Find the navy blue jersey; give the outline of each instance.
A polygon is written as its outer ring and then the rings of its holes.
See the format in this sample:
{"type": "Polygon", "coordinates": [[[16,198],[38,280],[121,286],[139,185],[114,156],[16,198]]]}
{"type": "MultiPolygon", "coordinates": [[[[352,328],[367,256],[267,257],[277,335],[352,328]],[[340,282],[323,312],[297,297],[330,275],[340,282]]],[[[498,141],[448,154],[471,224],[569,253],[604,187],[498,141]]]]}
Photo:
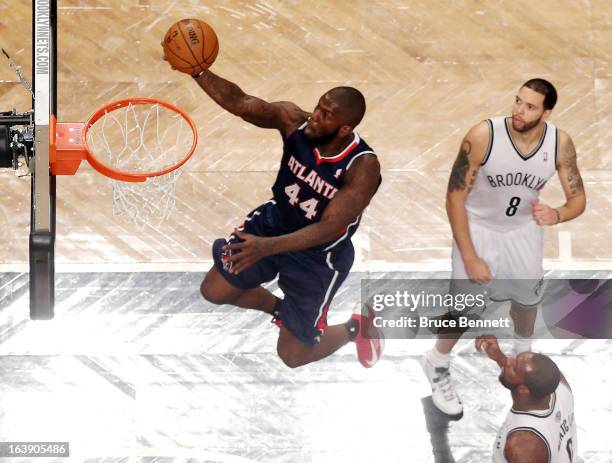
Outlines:
{"type": "MultiPolygon", "coordinates": [[[[356,158],[366,154],[375,154],[371,148],[354,132],[354,139],[343,151],[332,157],[322,157],[316,147],[303,132],[306,122],[285,139],[283,156],[276,180],[272,188],[275,202],[281,216],[282,226],[286,233],[290,233],[320,220],[326,207],[344,183],[345,175],[356,158]]],[[[338,239],[316,249],[328,250],[349,240],[359,225],[360,215],[345,230],[339,230],[338,239]]]]}

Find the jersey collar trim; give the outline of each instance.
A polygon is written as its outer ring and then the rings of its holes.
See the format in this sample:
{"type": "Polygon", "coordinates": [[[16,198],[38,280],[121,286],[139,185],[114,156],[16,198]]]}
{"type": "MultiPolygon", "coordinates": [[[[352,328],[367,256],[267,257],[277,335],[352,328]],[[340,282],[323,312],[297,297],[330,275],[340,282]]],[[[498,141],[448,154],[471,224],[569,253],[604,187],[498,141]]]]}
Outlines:
{"type": "Polygon", "coordinates": [[[547,410],[518,411],[511,407],[511,413],[521,415],[528,415],[533,416],[539,418],[545,418],[549,416],[553,413],[555,407],[556,401],[556,392],[551,393],[551,398],[549,402],[549,409],[547,410]]]}
{"type": "Polygon", "coordinates": [[[532,157],[539,151],[543,144],[547,133],[548,125],[545,121],[544,125],[544,129],[539,142],[536,146],[528,155],[524,156],[520,151],[516,145],[510,133],[508,124],[509,118],[504,118],[504,125],[509,139],[516,153],[523,161],[527,161],[532,157]]]}
{"type": "Polygon", "coordinates": [[[350,154],[360,143],[360,139],[359,135],[355,131],[353,141],[343,150],[335,156],[327,157],[322,157],[317,147],[313,149],[317,164],[318,165],[324,162],[334,163],[340,161],[350,154]]]}

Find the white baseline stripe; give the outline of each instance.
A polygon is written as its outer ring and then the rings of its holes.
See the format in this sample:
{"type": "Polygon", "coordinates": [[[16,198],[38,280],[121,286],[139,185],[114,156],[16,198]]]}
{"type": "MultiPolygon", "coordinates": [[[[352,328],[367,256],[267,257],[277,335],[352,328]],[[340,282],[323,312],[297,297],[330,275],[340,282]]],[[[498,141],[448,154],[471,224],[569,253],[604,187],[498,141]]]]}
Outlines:
{"type": "MultiPolygon", "coordinates": [[[[213,264],[213,259],[205,259],[197,262],[96,262],[85,263],[65,262],[56,263],[56,273],[63,273],[122,272],[126,273],[149,272],[206,272],[213,264]]],[[[405,272],[428,271],[451,271],[451,260],[442,260],[422,262],[391,262],[380,260],[370,260],[354,263],[351,272],[405,272]]],[[[561,270],[609,271],[612,275],[612,261],[582,261],[578,260],[568,261],[548,260],[544,259],[544,271],[561,270]]],[[[18,262],[14,263],[0,263],[0,273],[29,273],[29,264],[25,262],[18,262]]]]}

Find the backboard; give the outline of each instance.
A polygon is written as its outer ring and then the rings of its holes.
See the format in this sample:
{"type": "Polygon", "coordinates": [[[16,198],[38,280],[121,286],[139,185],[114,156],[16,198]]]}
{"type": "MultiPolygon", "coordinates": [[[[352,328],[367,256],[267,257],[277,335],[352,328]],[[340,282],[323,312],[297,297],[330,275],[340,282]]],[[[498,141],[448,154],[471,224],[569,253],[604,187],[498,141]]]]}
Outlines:
{"type": "Polygon", "coordinates": [[[56,185],[55,176],[50,174],[49,162],[50,158],[50,134],[49,129],[51,119],[56,117],[57,69],[57,0],[33,0],[32,55],[32,77],[34,96],[33,106],[34,110],[34,165],[31,169],[32,174],[31,199],[31,225],[29,243],[30,283],[30,318],[35,319],[52,319],[54,314],[55,284],[54,253],[56,218],[56,185]]]}

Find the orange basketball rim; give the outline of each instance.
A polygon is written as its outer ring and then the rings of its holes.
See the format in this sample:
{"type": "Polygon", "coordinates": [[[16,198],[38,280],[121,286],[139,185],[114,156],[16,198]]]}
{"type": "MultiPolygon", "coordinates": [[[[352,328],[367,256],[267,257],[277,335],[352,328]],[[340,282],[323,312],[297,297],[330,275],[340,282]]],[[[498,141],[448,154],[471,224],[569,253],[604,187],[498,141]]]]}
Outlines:
{"type": "Polygon", "coordinates": [[[53,175],[75,175],[82,161],[86,160],[96,170],[107,177],[126,182],[143,182],[150,178],[164,175],[177,169],[187,162],[194,152],[198,141],[197,128],[189,116],[181,109],[171,104],[155,98],[128,98],[109,103],[102,107],[93,114],[86,123],[69,123],[57,122],[54,116],[51,117],[50,126],[50,170],[53,175]],[[175,163],[162,169],[142,172],[128,172],[109,165],[98,158],[92,151],[88,145],[87,136],[89,129],[99,120],[110,113],[130,105],[135,106],[139,105],[160,106],[174,112],[186,122],[193,134],[193,142],[185,155],[175,163]]]}

